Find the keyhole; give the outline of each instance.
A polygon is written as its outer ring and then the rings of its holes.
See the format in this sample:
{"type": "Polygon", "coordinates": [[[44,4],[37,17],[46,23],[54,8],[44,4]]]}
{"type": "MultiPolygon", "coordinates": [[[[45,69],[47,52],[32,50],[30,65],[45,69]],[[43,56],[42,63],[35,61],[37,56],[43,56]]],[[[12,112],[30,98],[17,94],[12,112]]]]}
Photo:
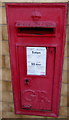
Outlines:
{"type": "Polygon", "coordinates": [[[27,79],[26,78],[25,83],[28,85],[29,80],[27,79]]]}

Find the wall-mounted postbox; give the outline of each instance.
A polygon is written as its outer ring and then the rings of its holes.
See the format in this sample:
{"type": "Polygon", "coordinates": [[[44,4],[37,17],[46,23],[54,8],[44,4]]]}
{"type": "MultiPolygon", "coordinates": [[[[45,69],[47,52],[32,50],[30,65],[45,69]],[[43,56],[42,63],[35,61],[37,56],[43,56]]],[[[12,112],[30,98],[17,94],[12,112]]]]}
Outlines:
{"type": "Polygon", "coordinates": [[[19,4],[14,3],[10,4],[11,3],[7,3],[6,7],[7,9],[8,29],[9,38],[10,58],[11,62],[12,80],[14,99],[15,113],[18,114],[34,115],[51,116],[55,117],[58,115],[60,96],[60,90],[61,84],[62,68],[64,51],[65,37],[66,20],[67,8],[67,3],[46,3],[48,4],[42,3],[17,3],[19,4]]]}

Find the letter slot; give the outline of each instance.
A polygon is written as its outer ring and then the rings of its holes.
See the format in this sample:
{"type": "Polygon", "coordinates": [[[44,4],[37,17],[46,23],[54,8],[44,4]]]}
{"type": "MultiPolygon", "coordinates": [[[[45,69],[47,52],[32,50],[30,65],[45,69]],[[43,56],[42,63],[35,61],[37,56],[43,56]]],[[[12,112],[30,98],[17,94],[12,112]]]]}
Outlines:
{"type": "Polygon", "coordinates": [[[56,24],[53,22],[51,22],[47,21],[49,22],[42,21],[40,22],[39,23],[39,24],[31,22],[17,22],[16,25],[16,30],[18,35],[22,34],[23,35],[33,35],[31,36],[35,35],[33,36],[37,35],[36,36],[42,35],[40,36],[54,36],[56,32],[56,24]]]}

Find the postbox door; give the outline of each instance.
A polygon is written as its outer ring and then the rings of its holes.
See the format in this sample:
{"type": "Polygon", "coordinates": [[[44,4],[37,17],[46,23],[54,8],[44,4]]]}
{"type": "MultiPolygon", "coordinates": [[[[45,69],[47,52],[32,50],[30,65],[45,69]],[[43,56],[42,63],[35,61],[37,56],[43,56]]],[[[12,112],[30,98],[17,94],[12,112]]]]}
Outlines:
{"type": "MultiPolygon", "coordinates": [[[[17,46],[17,53],[18,59],[19,71],[20,79],[21,95],[21,105],[22,109],[31,110],[43,111],[44,110],[51,110],[52,108],[52,102],[53,92],[52,94],[53,90],[53,83],[54,77],[53,79],[54,71],[54,67],[55,61],[54,63],[55,57],[55,49],[54,47],[50,47],[44,46],[41,47],[37,46],[39,47],[31,46],[33,47],[29,46],[17,46]],[[39,63],[37,62],[36,57],[36,55],[34,55],[32,60],[31,60],[32,58],[31,58],[27,58],[29,57],[29,53],[28,52],[32,51],[31,50],[32,47],[35,51],[37,48],[39,52],[38,53],[42,51],[43,50],[44,55],[43,60],[41,57],[40,55],[37,55],[38,58],[39,56],[39,63]],[[39,70],[36,70],[35,71],[34,73],[33,66],[37,63],[37,65],[39,70]],[[29,60],[30,59],[31,62],[34,61],[35,62],[30,64],[32,64],[29,69],[28,66],[29,68],[28,64],[29,60]],[[41,68],[39,64],[41,64],[45,66],[44,67],[42,70],[42,68],[41,68]],[[41,59],[43,63],[40,63],[41,62],[40,58],[41,59]],[[32,69],[31,67],[32,65],[32,69]],[[32,71],[33,69],[33,73],[32,71]],[[42,71],[43,70],[43,73],[42,72],[42,71]],[[29,51],[28,50],[29,48],[29,51]]],[[[35,68],[36,69],[36,66],[35,68]]]]}

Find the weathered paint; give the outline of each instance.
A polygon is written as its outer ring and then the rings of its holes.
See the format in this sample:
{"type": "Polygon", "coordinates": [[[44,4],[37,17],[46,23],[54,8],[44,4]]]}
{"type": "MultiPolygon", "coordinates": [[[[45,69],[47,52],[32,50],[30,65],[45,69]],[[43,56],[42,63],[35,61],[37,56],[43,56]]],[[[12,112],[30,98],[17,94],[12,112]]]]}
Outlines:
{"type": "Polygon", "coordinates": [[[15,4],[17,3],[13,3],[11,4],[9,3],[6,5],[7,9],[8,28],[9,38],[10,56],[11,60],[12,80],[13,89],[14,97],[15,113],[18,114],[38,115],[45,116],[51,116],[55,117],[58,115],[59,105],[60,96],[61,80],[62,73],[63,57],[64,53],[65,37],[66,22],[67,8],[67,3],[36,3],[21,3],[15,4]],[[42,76],[44,75],[37,76],[39,75],[27,75],[27,70],[26,47],[46,47],[47,51],[46,71],[46,75],[42,76]],[[26,80],[30,81],[29,82],[29,84],[26,84],[26,80]]]}

